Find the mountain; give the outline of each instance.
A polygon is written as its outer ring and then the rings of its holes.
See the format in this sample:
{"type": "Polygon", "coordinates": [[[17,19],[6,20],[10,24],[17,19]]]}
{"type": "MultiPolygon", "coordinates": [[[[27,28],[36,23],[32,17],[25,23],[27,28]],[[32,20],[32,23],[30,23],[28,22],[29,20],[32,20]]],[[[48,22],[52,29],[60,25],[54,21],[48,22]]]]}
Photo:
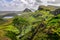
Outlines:
{"type": "Polygon", "coordinates": [[[32,12],[30,9],[26,8],[23,12],[32,12]]]}
{"type": "Polygon", "coordinates": [[[38,10],[44,10],[42,9],[53,11],[59,8],[60,8],[60,7],[56,6],[52,6],[50,5],[46,6],[42,5],[38,7],[38,10]]]}

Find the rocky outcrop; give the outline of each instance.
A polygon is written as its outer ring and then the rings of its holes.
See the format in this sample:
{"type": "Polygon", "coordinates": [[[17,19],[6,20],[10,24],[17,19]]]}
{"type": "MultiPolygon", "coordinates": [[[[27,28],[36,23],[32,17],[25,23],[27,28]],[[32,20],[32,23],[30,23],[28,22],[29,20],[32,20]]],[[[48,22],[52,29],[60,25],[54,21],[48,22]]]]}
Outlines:
{"type": "Polygon", "coordinates": [[[50,12],[55,15],[56,15],[60,14],[60,9],[56,9],[56,10],[50,12]]]}
{"type": "Polygon", "coordinates": [[[26,8],[23,12],[32,12],[30,9],[26,8]]]}

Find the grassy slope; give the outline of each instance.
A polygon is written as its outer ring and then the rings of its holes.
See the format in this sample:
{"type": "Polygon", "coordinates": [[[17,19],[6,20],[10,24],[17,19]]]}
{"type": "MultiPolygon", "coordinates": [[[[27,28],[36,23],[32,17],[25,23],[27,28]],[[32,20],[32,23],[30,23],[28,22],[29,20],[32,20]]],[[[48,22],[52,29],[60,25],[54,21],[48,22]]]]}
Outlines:
{"type": "MultiPolygon", "coordinates": [[[[7,37],[5,37],[5,35],[6,35],[7,31],[11,31],[17,34],[19,33],[19,30],[15,27],[12,24],[12,19],[7,19],[8,21],[4,22],[3,24],[0,25],[0,31],[1,33],[0,34],[2,34],[0,35],[0,40],[5,40],[5,38],[8,38],[8,40],[10,40],[10,38],[7,37]],[[2,37],[2,36],[4,36],[2,37]],[[5,33],[6,32],[6,33],[5,33]],[[4,33],[4,34],[3,33],[4,33]],[[2,35],[2,36],[1,35],[2,35]]],[[[7,40],[7,39],[6,39],[7,40]]]]}

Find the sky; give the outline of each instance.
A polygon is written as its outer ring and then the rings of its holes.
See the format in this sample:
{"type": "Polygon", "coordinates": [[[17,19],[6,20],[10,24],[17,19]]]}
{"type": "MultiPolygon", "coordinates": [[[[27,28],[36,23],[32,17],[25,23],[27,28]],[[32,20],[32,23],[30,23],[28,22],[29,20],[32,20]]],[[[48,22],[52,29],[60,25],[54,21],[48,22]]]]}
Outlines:
{"type": "Polygon", "coordinates": [[[56,6],[60,6],[60,0],[0,0],[0,11],[22,11],[26,8],[27,8],[33,11],[37,10],[40,5],[46,5],[44,6],[51,5],[56,6]]]}

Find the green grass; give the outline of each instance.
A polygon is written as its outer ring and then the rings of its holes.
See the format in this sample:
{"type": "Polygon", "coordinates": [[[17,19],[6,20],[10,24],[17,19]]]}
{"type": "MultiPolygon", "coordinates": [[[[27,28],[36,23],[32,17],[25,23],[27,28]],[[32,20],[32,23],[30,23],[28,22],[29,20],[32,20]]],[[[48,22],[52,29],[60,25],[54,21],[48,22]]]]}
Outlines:
{"type": "Polygon", "coordinates": [[[17,34],[19,33],[19,30],[15,27],[12,25],[8,25],[6,29],[5,30],[7,31],[11,31],[17,34]]]}

